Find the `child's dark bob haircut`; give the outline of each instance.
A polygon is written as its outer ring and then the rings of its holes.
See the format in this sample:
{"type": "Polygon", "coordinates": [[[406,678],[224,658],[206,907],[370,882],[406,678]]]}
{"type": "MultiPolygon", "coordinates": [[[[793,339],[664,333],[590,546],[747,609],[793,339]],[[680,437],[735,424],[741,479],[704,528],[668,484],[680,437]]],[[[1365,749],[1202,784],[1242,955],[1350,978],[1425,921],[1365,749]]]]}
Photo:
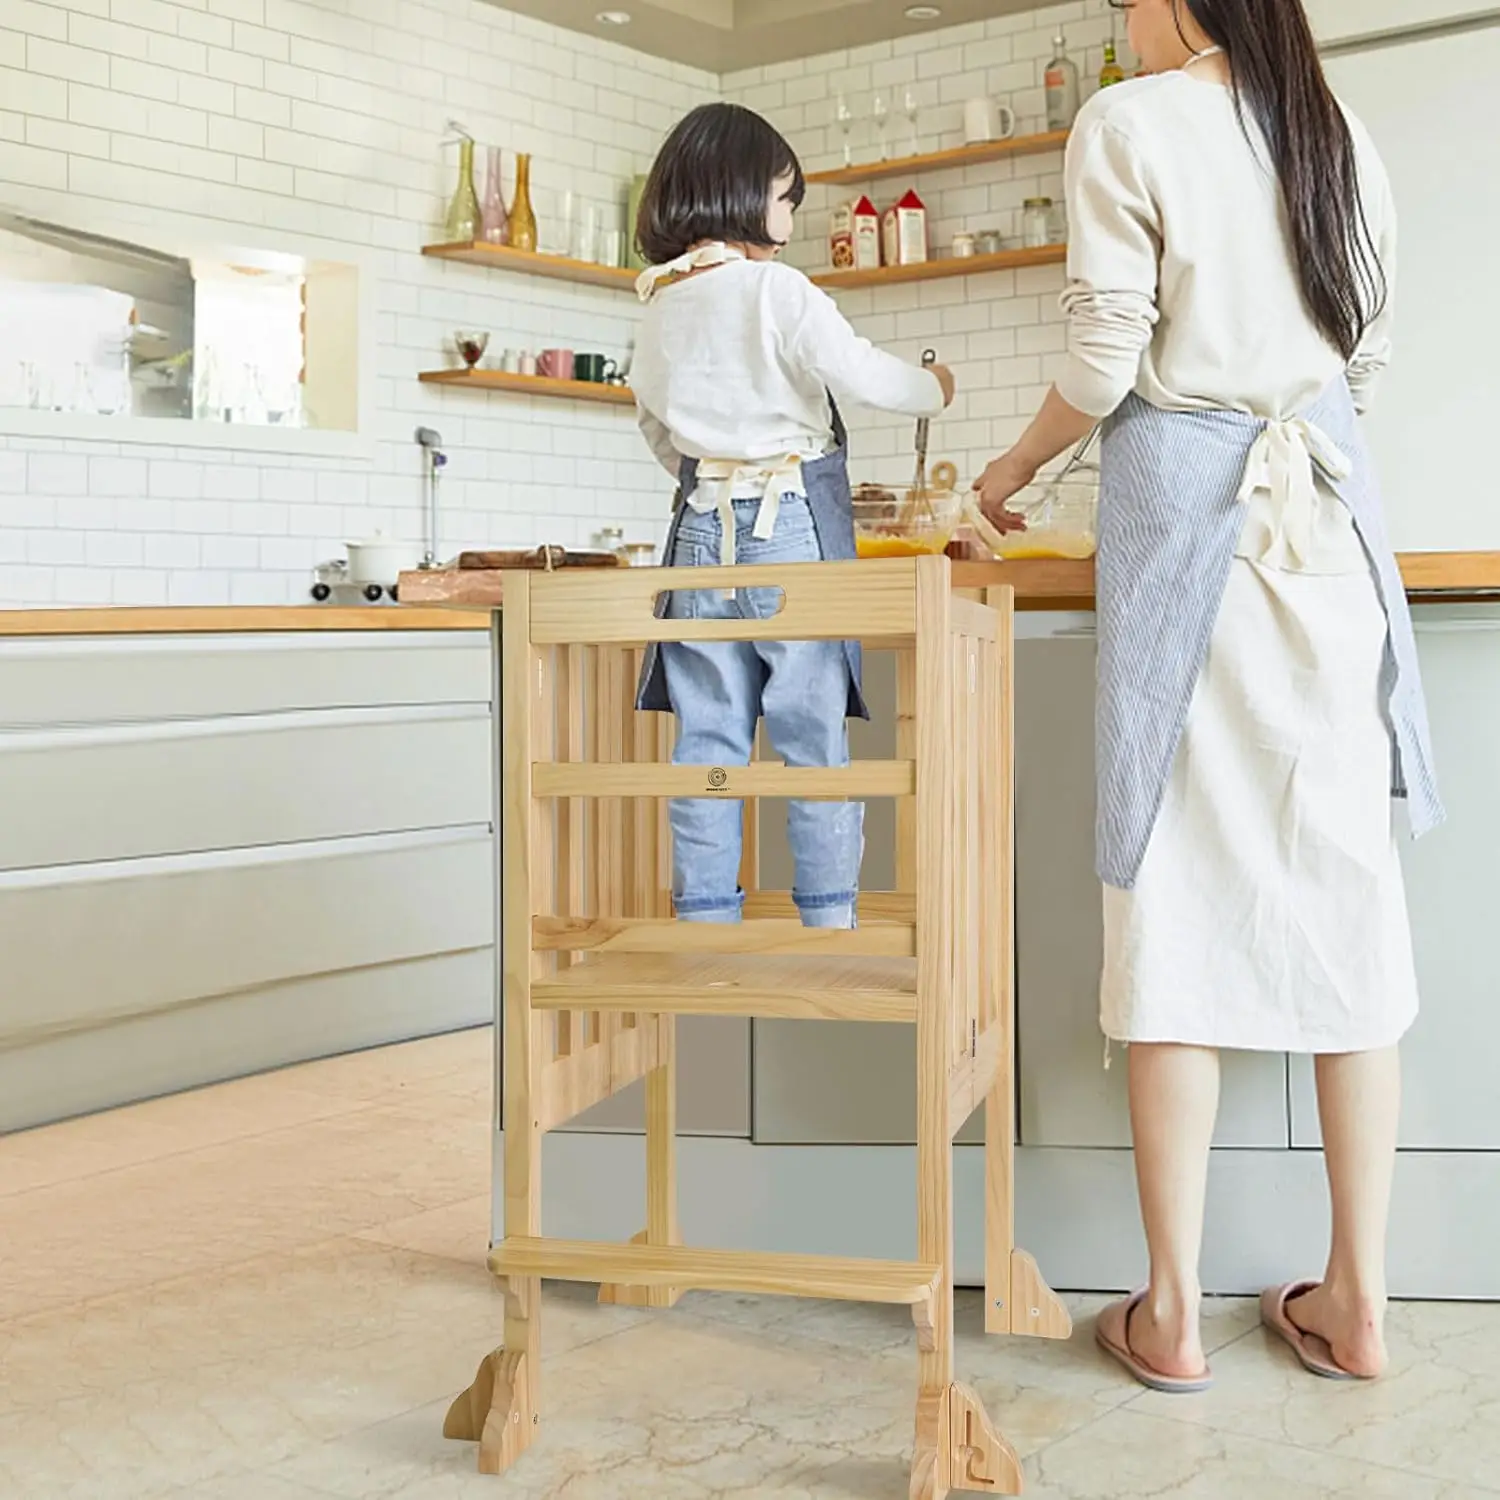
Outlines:
{"type": "Polygon", "coordinates": [[[672,131],[656,159],[643,194],[635,229],[640,250],[649,263],[659,265],[674,259],[702,241],[720,241],[774,248],[767,226],[767,209],[772,182],[790,174],[793,182],[787,200],[799,207],[805,195],[805,179],[796,155],[784,138],[763,117],[741,106],[717,102],[695,108],[672,131]]]}

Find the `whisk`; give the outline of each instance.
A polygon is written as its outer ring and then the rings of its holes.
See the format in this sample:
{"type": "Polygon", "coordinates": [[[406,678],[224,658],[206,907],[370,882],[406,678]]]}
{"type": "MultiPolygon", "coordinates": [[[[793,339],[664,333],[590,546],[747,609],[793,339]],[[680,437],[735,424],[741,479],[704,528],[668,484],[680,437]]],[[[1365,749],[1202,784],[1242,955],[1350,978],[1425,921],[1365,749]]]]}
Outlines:
{"type": "MultiPolygon", "coordinates": [[[[915,438],[916,464],[912,490],[901,516],[902,528],[908,530],[913,526],[919,514],[930,519],[932,514],[928,495],[927,464],[930,430],[930,419],[922,418],[917,421],[915,438]]],[[[931,369],[937,362],[937,352],[929,348],[923,352],[921,362],[924,369],[931,369]]]]}

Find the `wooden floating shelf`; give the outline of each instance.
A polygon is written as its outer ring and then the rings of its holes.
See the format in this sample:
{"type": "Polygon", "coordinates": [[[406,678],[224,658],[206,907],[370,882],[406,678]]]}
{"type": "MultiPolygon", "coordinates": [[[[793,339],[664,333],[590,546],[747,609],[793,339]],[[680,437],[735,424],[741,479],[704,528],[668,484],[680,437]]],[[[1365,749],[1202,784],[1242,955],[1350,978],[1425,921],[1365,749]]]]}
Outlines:
{"type": "Polygon", "coordinates": [[[811,277],[815,284],[830,290],[867,288],[985,274],[993,272],[1065,263],[1067,252],[1065,243],[1042,247],[1009,250],[987,255],[951,256],[914,264],[882,267],[877,269],[821,272],[811,277]]]}
{"type": "Polygon", "coordinates": [[[633,269],[612,267],[576,260],[562,256],[547,255],[484,242],[459,242],[424,246],[422,253],[426,256],[550,279],[623,291],[633,291],[638,273],[633,269]]]}
{"type": "Polygon", "coordinates": [[[877,162],[869,162],[808,174],[807,181],[813,184],[857,185],[865,182],[982,164],[1007,158],[1061,151],[1066,146],[1070,132],[1062,130],[982,143],[877,162]]]}
{"type": "Polygon", "coordinates": [[[420,373],[419,379],[422,383],[478,389],[520,395],[574,400],[621,406],[634,405],[635,395],[629,388],[590,382],[523,375],[493,370],[450,369],[420,373]]]}

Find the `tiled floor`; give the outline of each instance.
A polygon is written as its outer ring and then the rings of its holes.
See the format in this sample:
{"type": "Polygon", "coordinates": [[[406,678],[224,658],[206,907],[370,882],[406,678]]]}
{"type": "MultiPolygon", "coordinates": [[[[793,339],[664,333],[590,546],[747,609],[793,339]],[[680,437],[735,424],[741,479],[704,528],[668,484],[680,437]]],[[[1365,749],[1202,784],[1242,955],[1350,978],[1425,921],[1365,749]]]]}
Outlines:
{"type": "MultiPolygon", "coordinates": [[[[499,1334],[500,1304],[483,1266],[488,1220],[488,1035],[475,1032],[316,1064],[0,1141],[0,1500],[328,1500],[505,1500],[687,1500],[691,1497],[904,1500],[915,1366],[910,1322],[896,1310],[694,1295],[669,1315],[597,1307],[579,1289],[548,1290],[543,1440],[509,1476],[487,1480],[474,1473],[474,1449],[440,1438],[443,1411],[499,1334]]],[[[1098,1299],[1075,1299],[1081,1330],[1070,1346],[983,1338],[975,1299],[962,1302],[958,1365],[1028,1461],[1028,1493],[1040,1500],[1315,1500],[1472,1500],[1500,1493],[1500,1307],[1400,1307],[1393,1316],[1393,1375],[1377,1387],[1327,1386],[1304,1376],[1257,1330],[1248,1304],[1216,1303],[1211,1319],[1218,1389],[1200,1398],[1144,1395],[1093,1351],[1086,1318],[1098,1299]]]]}

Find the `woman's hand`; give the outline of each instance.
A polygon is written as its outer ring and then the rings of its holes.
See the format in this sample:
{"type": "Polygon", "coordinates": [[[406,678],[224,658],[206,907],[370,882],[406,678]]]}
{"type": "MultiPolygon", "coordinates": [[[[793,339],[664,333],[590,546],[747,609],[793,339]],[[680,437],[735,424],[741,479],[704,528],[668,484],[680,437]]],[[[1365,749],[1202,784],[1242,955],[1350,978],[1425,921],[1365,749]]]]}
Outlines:
{"type": "Polygon", "coordinates": [[[1010,499],[1034,481],[1036,468],[1017,456],[1015,449],[990,463],[973,488],[978,494],[982,513],[1001,534],[1026,530],[1026,519],[1006,508],[1010,499]]]}

